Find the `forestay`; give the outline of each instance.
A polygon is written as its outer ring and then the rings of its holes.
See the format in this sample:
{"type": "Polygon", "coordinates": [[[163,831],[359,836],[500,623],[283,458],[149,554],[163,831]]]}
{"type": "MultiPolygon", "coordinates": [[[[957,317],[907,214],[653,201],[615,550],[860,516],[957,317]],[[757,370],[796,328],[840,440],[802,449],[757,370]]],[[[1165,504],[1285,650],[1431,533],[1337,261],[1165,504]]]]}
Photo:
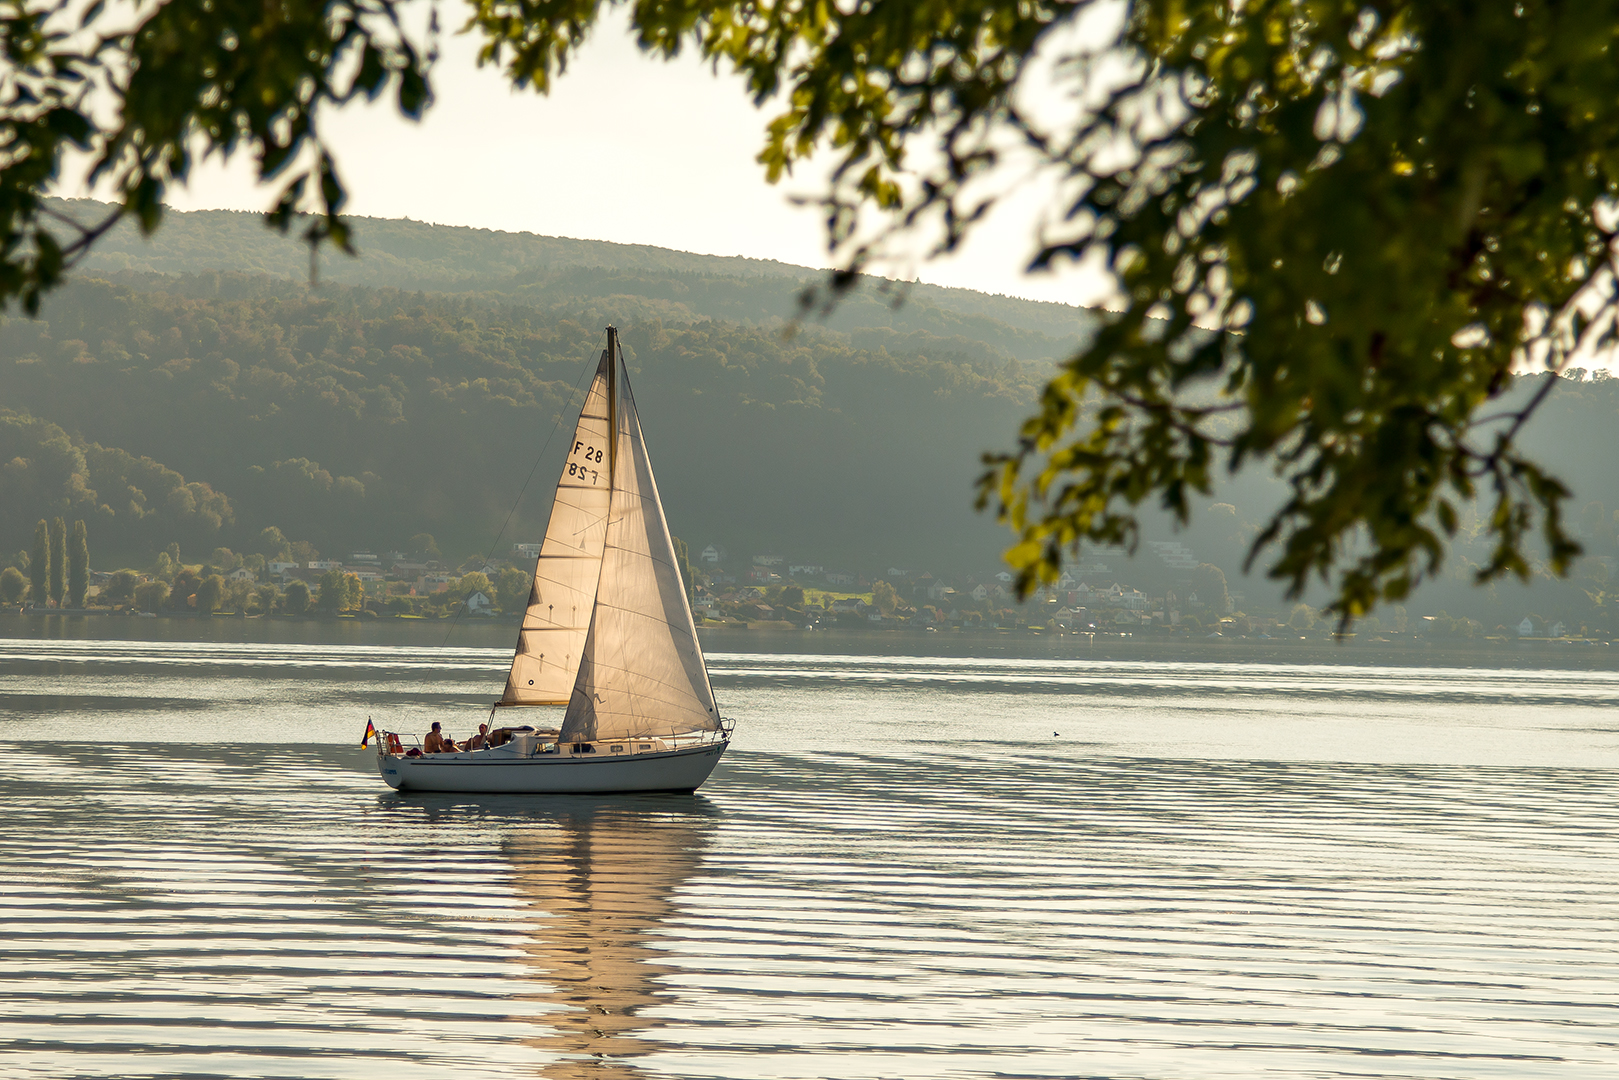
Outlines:
{"type": "Polygon", "coordinates": [[[584,403],[570,450],[558,484],[510,674],[500,705],[567,704],[583,653],[601,569],[611,495],[608,455],[609,424],[608,355],[605,351],[584,403]]]}
{"type": "Polygon", "coordinates": [[[619,379],[617,462],[611,511],[591,625],[561,733],[563,743],[672,735],[719,730],[719,718],[663,512],[626,375],[621,372],[619,379]]]}

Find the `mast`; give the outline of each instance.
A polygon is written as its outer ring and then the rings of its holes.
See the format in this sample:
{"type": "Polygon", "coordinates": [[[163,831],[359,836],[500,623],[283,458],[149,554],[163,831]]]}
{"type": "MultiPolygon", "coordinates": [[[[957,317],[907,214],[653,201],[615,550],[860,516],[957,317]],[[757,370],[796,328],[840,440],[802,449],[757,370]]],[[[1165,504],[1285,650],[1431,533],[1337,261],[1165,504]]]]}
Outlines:
{"type": "Polygon", "coordinates": [[[606,328],[607,334],[607,353],[608,363],[607,390],[609,425],[608,434],[609,467],[608,472],[610,490],[614,485],[616,478],[616,465],[618,438],[618,395],[617,388],[618,344],[616,327],[610,325],[606,328]]]}

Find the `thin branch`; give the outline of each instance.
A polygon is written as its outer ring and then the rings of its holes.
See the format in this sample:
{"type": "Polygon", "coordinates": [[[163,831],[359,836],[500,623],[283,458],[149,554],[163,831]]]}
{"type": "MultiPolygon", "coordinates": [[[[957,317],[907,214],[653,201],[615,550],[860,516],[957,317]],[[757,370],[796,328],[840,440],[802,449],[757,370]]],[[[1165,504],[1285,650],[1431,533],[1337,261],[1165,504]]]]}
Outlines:
{"type": "Polygon", "coordinates": [[[1200,431],[1195,427],[1197,420],[1217,409],[1227,411],[1230,406],[1212,407],[1206,410],[1185,409],[1163,402],[1149,402],[1125,391],[1115,389],[1110,392],[1120,400],[1145,412],[1157,414],[1172,428],[1188,436],[1221,448],[1233,448],[1236,440],[1209,435],[1200,431]],[[1191,421],[1180,419],[1185,414],[1195,414],[1196,418],[1191,421]]]}

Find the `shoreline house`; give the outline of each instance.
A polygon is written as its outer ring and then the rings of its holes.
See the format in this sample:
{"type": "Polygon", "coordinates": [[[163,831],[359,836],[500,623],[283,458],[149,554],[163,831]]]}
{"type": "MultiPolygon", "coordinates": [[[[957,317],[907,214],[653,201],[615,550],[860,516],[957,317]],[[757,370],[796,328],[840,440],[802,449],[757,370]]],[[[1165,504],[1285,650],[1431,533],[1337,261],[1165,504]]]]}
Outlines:
{"type": "Polygon", "coordinates": [[[1066,628],[1077,625],[1084,626],[1090,626],[1089,610],[1083,607],[1063,606],[1051,615],[1049,621],[1053,624],[1066,628]]]}
{"type": "Polygon", "coordinates": [[[475,591],[466,599],[465,604],[469,614],[488,614],[494,606],[492,600],[481,591],[475,591]]]}
{"type": "Polygon", "coordinates": [[[1567,629],[1563,621],[1555,621],[1548,623],[1544,623],[1532,616],[1526,616],[1517,626],[1517,633],[1520,638],[1527,637],[1555,639],[1565,636],[1567,629]]]}

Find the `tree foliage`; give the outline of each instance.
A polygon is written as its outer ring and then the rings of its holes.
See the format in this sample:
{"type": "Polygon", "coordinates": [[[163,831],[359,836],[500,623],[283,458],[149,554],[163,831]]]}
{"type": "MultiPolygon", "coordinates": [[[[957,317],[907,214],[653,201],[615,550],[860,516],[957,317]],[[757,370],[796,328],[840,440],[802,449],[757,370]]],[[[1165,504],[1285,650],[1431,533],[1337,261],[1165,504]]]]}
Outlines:
{"type": "Polygon", "coordinates": [[[87,529],[83,519],[74,521],[67,545],[67,585],[68,607],[83,608],[89,584],[89,561],[87,529]]]}
{"type": "Polygon", "coordinates": [[[288,584],[283,597],[283,610],[287,613],[293,615],[301,615],[308,611],[311,601],[311,592],[306,582],[295,580],[288,584]]]}
{"type": "Polygon", "coordinates": [[[19,297],[29,311],[37,310],[40,297],[120,219],[130,215],[148,232],[157,226],[167,187],[185,182],[197,157],[245,152],[256,158],[260,178],[280,184],[280,198],[268,218],[285,231],[301,205],[319,208],[303,232],[312,244],[328,238],[347,248],[348,228],[337,215],[346,198],[319,129],[320,107],[389,93],[403,115],[418,116],[431,97],[425,76],[429,58],[402,32],[394,0],[293,0],[268,6],[244,0],[148,5],[132,23],[125,12],[25,0],[0,2],[0,41],[9,69],[0,88],[0,242],[0,302],[19,297]],[[93,154],[92,178],[108,180],[121,200],[102,220],[85,226],[50,213],[43,203],[44,189],[57,177],[63,155],[77,149],[93,154]],[[95,107],[110,93],[118,105],[113,121],[101,124],[95,107]]]}
{"type": "Polygon", "coordinates": [[[134,591],[135,602],[141,611],[154,612],[164,609],[170,596],[170,586],[160,579],[139,584],[134,591]]]}
{"type": "Polygon", "coordinates": [[[199,615],[210,615],[221,609],[226,595],[226,585],[222,576],[218,574],[211,574],[202,579],[197,585],[194,594],[195,609],[199,615]]]}
{"type": "Polygon", "coordinates": [[[194,609],[197,601],[197,594],[205,579],[201,567],[190,567],[182,566],[177,569],[171,581],[167,605],[171,609],[182,612],[194,609]]]}
{"type": "Polygon", "coordinates": [[[47,590],[50,601],[60,608],[66,589],[66,525],[62,518],[58,517],[51,520],[48,531],[49,549],[49,572],[47,590]]]}
{"type": "Polygon", "coordinates": [[[495,598],[498,605],[504,612],[519,612],[526,609],[530,596],[532,580],[528,573],[515,567],[505,567],[500,572],[494,586],[496,594],[495,598]]]}
{"type": "Polygon", "coordinates": [[[256,614],[264,615],[273,613],[281,599],[281,590],[278,585],[272,582],[268,582],[257,586],[253,591],[253,607],[256,614]]]}
{"type": "Polygon", "coordinates": [[[1483,497],[1494,550],[1476,578],[1529,577],[1523,542],[1538,527],[1554,570],[1564,572],[1578,548],[1562,527],[1563,486],[1521,451],[1516,438],[1539,398],[1515,408],[1494,408],[1516,363],[1564,366],[1573,354],[1612,343],[1610,250],[1619,170],[1615,73],[1607,54],[1619,14],[1609,5],[1392,3],[1368,5],[1271,1],[1245,5],[1137,3],[1123,37],[1136,69],[1053,156],[1083,181],[1070,209],[1076,230],[1044,248],[1042,261],[1100,251],[1119,278],[1126,307],[1051,384],[1016,453],[1000,458],[984,489],[1023,538],[1012,556],[1027,582],[1052,572],[1064,547],[1080,539],[1133,542],[1133,507],[1154,496],[1184,519],[1191,493],[1209,490],[1212,471],[1269,459],[1289,481],[1290,496],[1257,539],[1280,550],[1269,571],[1299,593],[1310,576],[1335,577],[1337,613],[1346,620],[1437,571],[1463,506],[1483,497]]]}
{"type": "Polygon", "coordinates": [[[128,569],[120,569],[112,574],[100,590],[98,596],[100,603],[114,607],[134,602],[137,589],[141,583],[140,577],[135,571],[128,569]]]}
{"type": "Polygon", "coordinates": [[[30,583],[29,599],[31,604],[42,607],[46,604],[48,583],[50,574],[51,556],[48,522],[42,519],[37,522],[34,531],[29,563],[30,583]]]}
{"type": "Polygon", "coordinates": [[[10,566],[0,571],[0,604],[7,606],[14,606],[20,602],[27,588],[27,582],[24,576],[16,567],[10,566]]]}
{"type": "Polygon", "coordinates": [[[450,591],[455,598],[462,602],[470,600],[474,594],[481,593],[488,598],[495,599],[497,591],[486,574],[480,571],[471,571],[461,576],[450,591]]]}
{"type": "MultiPolygon", "coordinates": [[[[897,233],[927,236],[937,252],[956,249],[1010,183],[1001,169],[1017,159],[1056,178],[1060,194],[1033,265],[1093,257],[1115,276],[1120,310],[1053,377],[1013,451],[992,457],[980,494],[1020,536],[1010,557],[1027,592],[1082,541],[1134,545],[1140,507],[1155,501],[1183,520],[1220,470],[1272,465],[1290,487],[1252,549],[1274,553],[1268,571],[1298,594],[1313,576],[1331,581],[1345,621],[1438,571],[1463,509],[1482,498],[1492,551],[1477,580],[1530,576],[1525,546],[1537,530],[1556,573],[1579,552],[1562,523],[1566,487],[1521,450],[1517,435],[1539,401],[1496,409],[1515,364],[1561,366],[1613,340],[1611,257],[1619,215],[1619,73],[1610,53],[1619,19],[1615,3],[1286,0],[1136,0],[876,0],[848,5],[697,1],[626,5],[642,48],[668,57],[689,48],[740,73],[757,102],[781,101],[759,157],[772,180],[828,149],[835,165],[823,205],[842,286],[897,233]],[[1128,12],[1117,34],[1098,33],[1107,10],[1128,12]]],[[[342,186],[318,122],[327,106],[386,93],[407,116],[426,108],[437,23],[413,39],[392,0],[157,5],[142,10],[133,28],[100,29],[110,17],[12,0],[0,7],[0,37],[14,72],[0,88],[0,296],[29,306],[111,225],[57,222],[39,198],[69,147],[86,147],[122,196],[116,212],[153,229],[166,186],[187,178],[195,151],[253,154],[261,176],[284,185],[271,221],[285,229],[300,204],[314,211],[306,236],[347,243],[342,186]],[[107,89],[120,106],[100,124],[85,86],[107,89]]],[[[482,57],[519,85],[547,90],[608,7],[597,0],[473,0],[468,29],[482,37],[482,57]]]]}
{"type": "MultiPolygon", "coordinates": [[[[332,613],[337,613],[361,608],[364,604],[365,594],[363,584],[356,575],[337,569],[326,570],[319,581],[319,591],[315,603],[320,610],[332,613]]],[[[290,601],[291,589],[289,585],[288,595],[290,601]]]]}

